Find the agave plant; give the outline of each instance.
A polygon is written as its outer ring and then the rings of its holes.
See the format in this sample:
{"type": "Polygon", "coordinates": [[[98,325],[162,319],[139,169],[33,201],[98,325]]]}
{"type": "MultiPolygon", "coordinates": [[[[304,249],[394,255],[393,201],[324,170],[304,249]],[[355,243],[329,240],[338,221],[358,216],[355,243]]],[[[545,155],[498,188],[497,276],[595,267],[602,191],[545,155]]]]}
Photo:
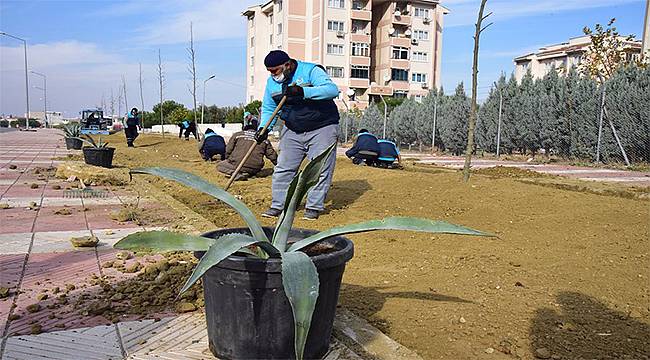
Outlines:
{"type": "Polygon", "coordinates": [[[246,223],[250,231],[250,235],[235,233],[227,234],[215,239],[165,231],[151,231],[132,234],[120,240],[114,247],[128,250],[144,248],[161,251],[206,251],[180,291],[182,293],[187,290],[209,269],[237,252],[265,259],[270,258],[281,258],[282,281],[285,293],[292,308],[294,321],[295,357],[301,360],[319,291],[319,277],[315,266],[308,255],[300,250],[326,238],[341,235],[378,230],[407,230],[424,232],[484,236],[493,236],[486,233],[442,221],[405,217],[392,217],[337,227],[322,231],[290,244],[288,240],[297,209],[309,189],[317,183],[323,167],[335,148],[334,144],[325,151],[309,162],[293,179],[288,188],[284,209],[278,220],[272,238],[268,238],[252,212],[246,205],[224,190],[190,173],[174,169],[152,168],[141,168],[132,170],[130,174],[149,174],[175,181],[212,196],[224,202],[236,210],[246,223]]]}
{"type": "Polygon", "coordinates": [[[94,140],[93,137],[87,134],[82,134],[83,137],[77,136],[79,137],[74,137],[88,144],[92,147],[98,149],[102,149],[107,147],[108,143],[109,142],[104,142],[100,135],[97,141],[94,140]]]}
{"type": "Polygon", "coordinates": [[[81,134],[81,127],[79,123],[73,122],[71,122],[63,126],[64,136],[66,138],[78,138],[81,134]]]}

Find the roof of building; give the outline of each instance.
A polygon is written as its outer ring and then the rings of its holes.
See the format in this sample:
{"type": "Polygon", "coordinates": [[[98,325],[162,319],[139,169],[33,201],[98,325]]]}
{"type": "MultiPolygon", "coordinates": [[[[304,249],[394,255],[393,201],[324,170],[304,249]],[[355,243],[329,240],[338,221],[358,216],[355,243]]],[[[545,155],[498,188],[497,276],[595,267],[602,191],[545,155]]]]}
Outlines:
{"type": "MultiPolygon", "coordinates": [[[[580,53],[584,52],[591,43],[590,35],[576,37],[570,38],[568,42],[550,45],[542,47],[536,52],[530,53],[516,57],[514,60],[515,63],[529,61],[535,58],[541,59],[557,57],[558,55],[563,56],[571,54],[580,53]]],[[[636,40],[627,40],[627,37],[621,36],[618,38],[626,44],[627,48],[637,49],[641,49],[641,42],[636,40]]]]}

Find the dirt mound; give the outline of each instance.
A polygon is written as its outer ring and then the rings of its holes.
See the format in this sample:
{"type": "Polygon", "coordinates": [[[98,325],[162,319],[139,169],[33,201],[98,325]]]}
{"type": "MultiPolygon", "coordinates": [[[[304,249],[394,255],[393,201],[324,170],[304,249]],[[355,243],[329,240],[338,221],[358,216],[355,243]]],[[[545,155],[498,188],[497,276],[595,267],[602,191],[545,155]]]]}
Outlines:
{"type": "Polygon", "coordinates": [[[497,166],[495,167],[485,168],[474,170],[473,169],[473,173],[477,174],[484,175],[494,178],[543,178],[554,177],[554,176],[547,174],[540,173],[535,171],[515,167],[501,166],[497,166]]]}

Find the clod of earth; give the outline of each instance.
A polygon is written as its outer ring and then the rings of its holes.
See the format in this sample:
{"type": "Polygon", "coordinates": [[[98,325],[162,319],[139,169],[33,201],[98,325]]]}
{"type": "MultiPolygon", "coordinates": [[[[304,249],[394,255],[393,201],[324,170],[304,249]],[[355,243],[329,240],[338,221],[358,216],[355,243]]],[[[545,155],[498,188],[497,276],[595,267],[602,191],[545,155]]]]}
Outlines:
{"type": "Polygon", "coordinates": [[[104,234],[107,235],[112,235],[115,233],[111,230],[106,230],[104,234]]]}
{"type": "Polygon", "coordinates": [[[50,291],[54,294],[58,294],[60,292],[60,288],[59,287],[55,287],[50,291]]]}
{"type": "Polygon", "coordinates": [[[17,314],[13,314],[8,317],[9,322],[10,321],[12,321],[17,320],[21,318],[21,316],[17,314]]]}
{"type": "Polygon", "coordinates": [[[33,201],[29,203],[28,208],[28,209],[33,210],[37,210],[39,208],[36,202],[33,201]]]}
{"type": "Polygon", "coordinates": [[[93,235],[93,236],[74,237],[70,238],[70,241],[74,247],[95,247],[98,243],[99,241],[97,237],[93,235]]]}
{"type": "Polygon", "coordinates": [[[48,298],[48,294],[43,293],[39,293],[41,294],[38,294],[36,298],[38,301],[42,301],[47,299],[48,298]]]}
{"type": "Polygon", "coordinates": [[[41,308],[40,304],[36,303],[38,304],[32,304],[27,306],[26,309],[29,313],[35,313],[41,310],[41,308]]]}
{"type": "Polygon", "coordinates": [[[189,311],[194,311],[198,308],[193,303],[185,302],[181,302],[176,305],[176,311],[180,313],[191,312],[189,311]]]}
{"type": "Polygon", "coordinates": [[[39,324],[35,324],[31,326],[30,330],[30,334],[34,335],[39,334],[42,332],[42,326],[39,324]]]}
{"type": "Polygon", "coordinates": [[[16,169],[17,169],[17,166],[15,164],[11,164],[10,166],[9,164],[9,169],[13,169],[11,170],[16,169]]]}
{"type": "Polygon", "coordinates": [[[71,215],[72,213],[73,212],[69,209],[67,208],[63,208],[58,210],[57,210],[53,213],[56,215],[71,215]]]}
{"type": "Polygon", "coordinates": [[[39,185],[35,183],[32,183],[30,186],[31,189],[35,189],[39,188],[39,185]]]}
{"type": "Polygon", "coordinates": [[[5,287],[0,287],[0,298],[5,298],[9,296],[9,288],[5,287]]]}
{"type": "Polygon", "coordinates": [[[132,254],[130,252],[126,251],[121,251],[116,254],[116,258],[119,260],[127,260],[131,258],[132,258],[132,254]]]}
{"type": "Polygon", "coordinates": [[[107,261],[102,264],[102,268],[109,268],[113,267],[114,263],[114,261],[107,261]]]}
{"type": "Polygon", "coordinates": [[[56,184],[51,187],[51,188],[55,190],[60,190],[62,187],[60,185],[56,184]]]}
{"type": "Polygon", "coordinates": [[[66,290],[69,291],[71,291],[75,289],[76,288],[74,284],[66,284],[65,287],[66,285],[66,290]]]}
{"type": "Polygon", "coordinates": [[[118,211],[110,214],[111,219],[120,222],[137,221],[142,211],[136,207],[126,206],[118,211]]]}
{"type": "Polygon", "coordinates": [[[125,272],[128,273],[133,273],[137,272],[142,269],[142,266],[140,262],[136,262],[126,267],[125,272]]]}
{"type": "Polygon", "coordinates": [[[12,207],[7,203],[0,203],[0,209],[8,209],[12,207]]]}

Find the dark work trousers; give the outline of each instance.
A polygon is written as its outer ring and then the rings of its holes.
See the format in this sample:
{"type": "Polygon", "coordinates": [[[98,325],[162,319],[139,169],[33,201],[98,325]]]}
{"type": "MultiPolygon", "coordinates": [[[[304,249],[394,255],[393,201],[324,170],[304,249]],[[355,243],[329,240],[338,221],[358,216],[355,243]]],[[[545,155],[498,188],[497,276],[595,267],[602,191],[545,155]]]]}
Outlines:
{"type": "Polygon", "coordinates": [[[126,126],[125,133],[128,147],[134,147],[133,143],[135,139],[139,136],[138,130],[136,125],[126,126]]]}

